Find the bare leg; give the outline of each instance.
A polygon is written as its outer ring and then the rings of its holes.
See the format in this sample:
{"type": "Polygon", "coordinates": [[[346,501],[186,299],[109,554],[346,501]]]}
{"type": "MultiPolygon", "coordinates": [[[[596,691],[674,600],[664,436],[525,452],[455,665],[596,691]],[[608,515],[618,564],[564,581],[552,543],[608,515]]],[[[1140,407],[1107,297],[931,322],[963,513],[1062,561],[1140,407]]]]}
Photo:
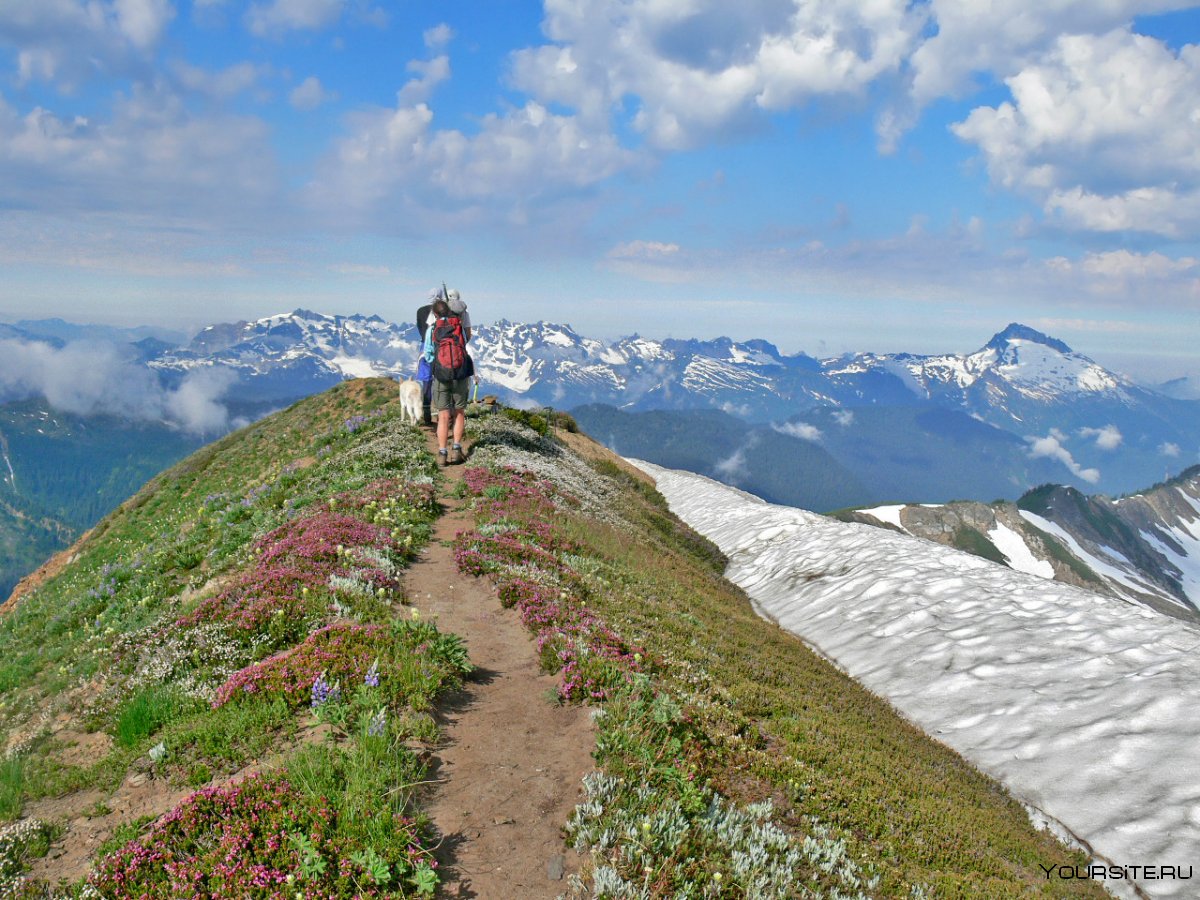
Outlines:
{"type": "Polygon", "coordinates": [[[465,429],[465,411],[459,408],[455,413],[455,417],[453,435],[454,443],[459,446],[462,441],[465,429]]]}
{"type": "Polygon", "coordinates": [[[447,440],[450,429],[450,411],[445,409],[438,412],[437,429],[437,436],[438,446],[440,450],[445,450],[447,446],[447,440]]]}

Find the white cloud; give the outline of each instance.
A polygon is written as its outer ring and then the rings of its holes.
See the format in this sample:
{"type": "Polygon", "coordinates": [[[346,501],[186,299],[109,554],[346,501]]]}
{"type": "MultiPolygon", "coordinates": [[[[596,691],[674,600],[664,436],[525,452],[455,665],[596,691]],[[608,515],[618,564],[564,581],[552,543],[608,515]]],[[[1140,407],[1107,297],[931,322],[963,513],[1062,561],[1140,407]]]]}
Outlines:
{"type": "Polygon", "coordinates": [[[1178,444],[1171,442],[1164,442],[1158,449],[1160,454],[1171,458],[1175,458],[1179,457],[1181,453],[1181,449],[1178,444]]]}
{"type": "Polygon", "coordinates": [[[337,98],[337,93],[325,90],[317,76],[308,76],[289,93],[289,102],[293,108],[303,111],[310,111],[325,103],[337,98]]]}
{"type": "Polygon", "coordinates": [[[226,368],[191,372],[175,390],[164,388],[150,371],[127,356],[127,351],[112,344],[70,343],[60,349],[38,341],[0,340],[0,396],[7,398],[43,397],[55,409],[80,415],[109,414],[138,421],[163,421],[200,434],[224,431],[228,425],[228,412],[220,401],[237,376],[226,368]]]}
{"type": "Polygon", "coordinates": [[[39,106],[22,117],[0,98],[0,203],[44,210],[119,210],[132,214],[158,211],[180,221],[196,216],[213,222],[240,218],[255,205],[275,200],[275,171],[266,125],[258,118],[217,113],[204,116],[190,114],[181,99],[161,86],[155,89],[134,88],[130,95],[117,97],[111,119],[65,118],[39,106]]]}
{"type": "MultiPolygon", "coordinates": [[[[1100,299],[1107,298],[1123,304],[1131,296],[1139,297],[1141,303],[1161,306],[1174,305],[1181,302],[1190,305],[1200,298],[1200,259],[1188,256],[1173,258],[1157,251],[1142,253],[1121,249],[1107,252],[1090,252],[1075,260],[1059,257],[1048,258],[1042,265],[1051,283],[1073,292],[1084,291],[1100,299]]],[[[1123,328],[1113,325],[1106,330],[1129,330],[1127,323],[1123,328]]],[[[1091,330],[1104,330],[1092,325],[1091,330]]]]}
{"type": "Polygon", "coordinates": [[[810,424],[802,422],[788,422],[780,424],[772,423],[771,428],[777,432],[811,442],[819,442],[823,435],[819,428],[810,424]]]}
{"type": "Polygon", "coordinates": [[[754,448],[758,443],[759,439],[757,435],[751,434],[744,445],[736,450],[728,457],[714,464],[714,472],[723,480],[732,484],[737,484],[750,473],[745,453],[749,450],[754,448]]]}
{"type": "Polygon", "coordinates": [[[437,86],[448,79],[451,74],[449,58],[443,54],[430,60],[414,60],[409,62],[407,66],[408,71],[416,73],[418,77],[411,80],[398,92],[398,107],[407,107],[428,101],[437,86]]]}
{"type": "Polygon", "coordinates": [[[446,46],[453,38],[455,33],[451,27],[445,23],[440,24],[423,32],[423,38],[425,45],[431,49],[437,49],[446,46]]]}
{"type": "Polygon", "coordinates": [[[667,257],[679,253],[681,247],[675,243],[635,240],[619,244],[609,251],[608,256],[613,259],[651,259],[667,257]]]}
{"type": "Polygon", "coordinates": [[[854,413],[850,410],[838,410],[833,413],[833,419],[839,426],[846,427],[850,426],[854,421],[854,413]]]}
{"type": "Polygon", "coordinates": [[[237,380],[236,372],[223,366],[190,371],[175,390],[163,392],[163,404],[167,420],[178,423],[187,431],[203,434],[223,433],[229,426],[229,412],[220,401],[237,380]]]}
{"type": "Polygon", "coordinates": [[[474,134],[432,128],[433,110],[425,103],[406,104],[403,91],[395,108],[358,112],[346,118],[350,135],[337,141],[310,189],[309,200],[330,215],[360,220],[420,223],[421,228],[454,227],[486,219],[518,224],[527,223],[531,209],[552,205],[558,200],[586,193],[596,185],[635,163],[638,155],[621,147],[613,134],[591,131],[575,116],[554,114],[535,101],[501,114],[484,115],[474,134]]]}
{"type": "Polygon", "coordinates": [[[245,19],[247,28],[254,34],[261,37],[270,36],[276,37],[293,30],[319,31],[337,22],[345,6],[345,0],[271,0],[271,3],[254,3],[247,12],[245,19]]]}
{"type": "Polygon", "coordinates": [[[1095,444],[1097,448],[1108,451],[1114,450],[1122,444],[1123,436],[1118,427],[1112,423],[1099,428],[1081,428],[1078,433],[1085,438],[1095,438],[1095,444]]]}
{"type": "Polygon", "coordinates": [[[254,87],[265,72],[265,68],[249,62],[238,63],[216,71],[192,65],[182,60],[175,60],[170,67],[179,85],[185,89],[217,99],[227,99],[254,87]]]}
{"type": "Polygon", "coordinates": [[[883,74],[897,72],[919,36],[924,13],[904,0],[828,0],[819,4],[792,0],[751,0],[733,5],[720,0],[695,0],[689,3],[648,3],[631,0],[547,0],[543,30],[554,43],[514,53],[512,68],[513,83],[544,103],[564,103],[591,119],[601,119],[631,97],[639,106],[632,123],[659,148],[693,147],[707,138],[756,127],[757,113],[798,108],[816,97],[857,94],[883,74]]]}
{"type": "Polygon", "coordinates": [[[63,88],[73,88],[95,76],[127,74],[142,62],[158,44],[175,11],[170,0],[6,0],[0,4],[0,47],[9,46],[16,50],[18,78],[22,83],[37,80],[53,81],[63,88]]]}
{"type": "Polygon", "coordinates": [[[151,47],[157,43],[167,25],[174,15],[174,9],[170,0],[114,0],[113,7],[119,28],[134,46],[141,48],[151,47]]]}
{"type": "Polygon", "coordinates": [[[1044,0],[1033,5],[1026,0],[930,0],[931,17],[936,23],[936,32],[912,53],[910,64],[913,73],[912,94],[919,106],[943,96],[962,96],[971,86],[978,73],[992,73],[1002,78],[1014,74],[1039,57],[1062,34],[1082,35],[1104,33],[1129,22],[1133,17],[1195,5],[1185,0],[1044,0]]]}
{"type": "Polygon", "coordinates": [[[1185,46],[1176,54],[1162,42],[1121,28],[1102,35],[1066,35],[1059,38],[1045,56],[1006,80],[1014,99],[994,107],[978,107],[952,129],[956,135],[980,147],[993,182],[1038,198],[1047,214],[1058,218],[1069,227],[1102,232],[1139,231],[1175,237],[1194,234],[1200,222],[1200,118],[1195,115],[1195,98],[1200,92],[1200,46],[1185,46]]]}
{"type": "Polygon", "coordinates": [[[1078,464],[1063,444],[1065,436],[1055,429],[1051,429],[1051,435],[1042,438],[1032,437],[1026,438],[1030,445],[1029,455],[1034,458],[1049,458],[1058,460],[1073,474],[1082,480],[1092,484],[1098,483],[1100,476],[1100,471],[1094,468],[1084,468],[1078,464]]]}

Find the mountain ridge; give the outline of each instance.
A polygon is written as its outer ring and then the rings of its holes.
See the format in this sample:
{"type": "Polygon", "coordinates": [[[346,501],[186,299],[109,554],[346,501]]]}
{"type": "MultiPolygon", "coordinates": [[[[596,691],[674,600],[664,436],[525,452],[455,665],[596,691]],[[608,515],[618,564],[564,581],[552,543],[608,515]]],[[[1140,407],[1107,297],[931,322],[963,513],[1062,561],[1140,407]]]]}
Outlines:
{"type": "Polygon", "coordinates": [[[1200,469],[1198,465],[1152,487],[1117,498],[1086,494],[1071,486],[1044,484],[1027,492],[1014,502],[923,504],[903,504],[838,512],[838,518],[882,526],[949,545],[1023,571],[1082,587],[1106,595],[1144,604],[1162,613],[1196,624],[1200,622],[1200,469]]]}
{"type": "MultiPolygon", "coordinates": [[[[720,574],[727,562],[714,547],[669,513],[661,496],[599,446],[578,435],[546,438],[521,422],[548,426],[537,415],[500,413],[471,420],[471,462],[452,497],[421,432],[400,422],[392,382],[360,379],[339,385],[214,442],[158,476],[98,525],[59,571],[32,587],[0,620],[0,720],[17,786],[0,806],[2,821],[25,815],[21,831],[4,832],[19,850],[10,870],[56,880],[69,846],[90,887],[115,900],[169,894],[165,862],[215,899],[250,896],[261,880],[330,896],[424,896],[471,876],[458,868],[476,842],[503,841],[505,864],[478,880],[499,896],[546,897],[648,887],[661,896],[708,884],[727,895],[792,896],[802,889],[900,898],[939,889],[970,898],[1017,898],[1035,884],[1052,896],[1101,896],[1095,884],[1041,884],[1034,859],[1084,865],[1087,860],[1031,826],[1024,811],[1001,789],[767,621],[720,574]],[[454,815],[426,823],[413,784],[431,790],[461,769],[428,771],[443,747],[441,721],[489,712],[456,694],[476,649],[431,621],[437,606],[407,581],[444,503],[460,504],[441,602],[461,605],[486,631],[497,618],[533,633],[517,647],[562,703],[593,706],[593,743],[575,748],[596,771],[554,790],[575,812],[547,830],[559,842],[551,859],[524,854],[525,817],[548,818],[532,790],[513,791],[517,814],[458,832],[454,815]],[[65,813],[65,831],[46,824],[50,808],[65,813]],[[577,867],[579,880],[565,884],[553,878],[577,867]]],[[[472,747],[481,766],[508,765],[519,783],[538,784],[517,744],[512,758],[472,747]]],[[[521,717],[509,714],[486,725],[529,740],[521,717]]],[[[507,671],[488,671],[468,690],[509,677],[507,671]]]]}

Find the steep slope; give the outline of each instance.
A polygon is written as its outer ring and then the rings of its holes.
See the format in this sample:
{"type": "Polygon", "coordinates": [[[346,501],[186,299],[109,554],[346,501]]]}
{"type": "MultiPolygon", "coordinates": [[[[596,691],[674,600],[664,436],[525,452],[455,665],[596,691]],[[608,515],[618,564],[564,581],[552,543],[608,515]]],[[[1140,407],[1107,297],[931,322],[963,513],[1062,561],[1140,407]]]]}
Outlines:
{"type": "Polygon", "coordinates": [[[36,872],[50,878],[95,860],[89,884],[107,898],[174,896],[169,872],[211,897],[294,896],[502,896],[677,895],[788,897],[806,890],[825,895],[1004,897],[1098,895],[1088,882],[1046,882],[1037,861],[1084,862],[1032,827],[1010,797],[793,639],[756,617],[744,595],[720,578],[726,559],[672,516],[650,486],[560,418],[557,440],[537,415],[492,415],[473,420],[471,466],[437,473],[424,436],[398,421],[390,382],[351,381],[221,440],[155,479],[60,561],[58,572],[28,586],[0,619],[0,716],[9,753],[0,778],[0,817],[26,819],[4,829],[4,872],[12,873],[49,849],[36,872]],[[589,718],[580,703],[594,707],[594,771],[570,785],[533,760],[546,745],[527,721],[545,715],[589,718]],[[524,653],[533,686],[519,689],[523,712],[497,716],[491,706],[516,664],[491,662],[457,691],[482,643],[512,626],[527,628],[531,641],[503,640],[524,653]],[[470,796],[491,809],[493,778],[481,777],[479,791],[423,783],[510,767],[494,779],[518,810],[464,822],[470,796]],[[523,852],[563,824],[578,855],[523,852]],[[463,626],[466,643],[429,621],[434,610],[463,626]],[[463,735],[495,735],[510,748],[498,754],[463,735]],[[454,542],[419,552],[436,527],[454,542]],[[565,824],[558,820],[581,784],[585,795],[565,824]],[[452,518],[435,527],[443,503],[452,518]]]}
{"type": "Polygon", "coordinates": [[[105,416],[85,417],[56,411],[43,402],[27,401],[0,406],[0,596],[7,596],[16,582],[51,553],[66,546],[155,474],[203,444],[203,439],[172,429],[105,416]]]}
{"type": "Polygon", "coordinates": [[[736,485],[772,501],[821,510],[848,505],[873,496],[886,496],[871,491],[855,473],[846,469],[820,445],[769,429],[750,427],[743,421],[717,410],[689,411],[624,412],[609,406],[593,405],[574,408],[572,414],[584,429],[620,455],[647,459],[664,466],[694,471],[736,485]]]}
{"type": "Polygon", "coordinates": [[[1070,487],[1047,484],[1024,494],[1016,503],[963,503],[904,505],[842,511],[837,515],[844,520],[882,524],[1003,563],[1021,571],[1088,588],[1102,594],[1140,602],[1168,615],[1200,623],[1200,467],[1192,467],[1176,478],[1145,491],[1115,500],[1099,495],[1086,495],[1070,487]]]}
{"type": "Polygon", "coordinates": [[[812,643],[919,723],[995,776],[1027,804],[1066,827],[1096,854],[1097,877],[1121,896],[1193,897],[1193,860],[1200,849],[1195,774],[1200,763],[1194,707],[1200,700],[1200,670],[1194,630],[1142,607],[1039,579],[935,544],[762,501],[690,473],[671,472],[652,468],[673,509],[730,555],[729,578],[744,586],[763,615],[812,643]]]}

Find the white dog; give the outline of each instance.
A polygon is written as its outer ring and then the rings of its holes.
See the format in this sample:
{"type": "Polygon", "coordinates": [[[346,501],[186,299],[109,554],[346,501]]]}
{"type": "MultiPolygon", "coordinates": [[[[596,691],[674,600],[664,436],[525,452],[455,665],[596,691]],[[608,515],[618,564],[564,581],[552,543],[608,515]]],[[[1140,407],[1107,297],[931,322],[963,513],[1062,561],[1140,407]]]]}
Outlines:
{"type": "Polygon", "coordinates": [[[418,424],[422,420],[423,409],[422,387],[419,381],[409,378],[399,383],[399,395],[401,406],[401,423],[411,420],[412,424],[418,424]]]}

